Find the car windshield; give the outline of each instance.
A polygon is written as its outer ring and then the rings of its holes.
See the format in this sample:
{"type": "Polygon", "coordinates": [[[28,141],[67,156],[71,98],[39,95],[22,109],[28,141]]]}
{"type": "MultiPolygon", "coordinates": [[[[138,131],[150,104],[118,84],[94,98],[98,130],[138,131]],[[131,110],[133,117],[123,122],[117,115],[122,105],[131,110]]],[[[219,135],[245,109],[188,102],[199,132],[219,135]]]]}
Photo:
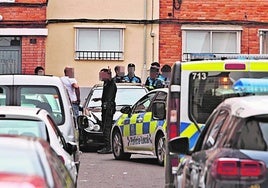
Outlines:
{"type": "Polygon", "coordinates": [[[262,85],[259,83],[257,87],[253,86],[255,82],[256,83],[261,82],[266,82],[262,80],[267,79],[268,84],[268,72],[241,72],[237,71],[235,72],[194,72],[190,74],[190,79],[189,86],[190,90],[189,95],[189,106],[190,112],[189,116],[193,119],[198,123],[205,123],[208,117],[211,113],[224,99],[232,97],[237,97],[247,95],[268,94],[268,90],[262,93],[255,92],[252,90],[263,90],[262,85]],[[234,87],[235,84],[240,87],[243,84],[249,85],[250,82],[250,89],[248,88],[244,88],[239,91],[235,91],[239,89],[234,87]],[[249,78],[255,81],[249,82],[249,78]]]}
{"type": "Polygon", "coordinates": [[[43,140],[48,140],[47,132],[45,123],[41,121],[30,120],[14,119],[0,119],[0,134],[4,134],[21,135],[39,137],[45,139],[43,140]]]}
{"type": "Polygon", "coordinates": [[[0,146],[2,152],[0,152],[0,172],[16,173],[20,174],[33,175],[40,175],[38,176],[44,177],[44,172],[43,174],[42,168],[40,164],[40,160],[37,155],[36,152],[37,151],[22,149],[19,147],[14,147],[10,148],[7,143],[7,145],[6,146],[2,145],[0,146]]]}
{"type": "MultiPolygon", "coordinates": [[[[117,106],[132,105],[140,98],[147,93],[145,88],[128,88],[118,87],[117,90],[116,97],[115,101],[117,106]]],[[[102,88],[99,88],[94,90],[87,107],[89,108],[96,107],[100,107],[101,105],[101,101],[94,102],[92,99],[95,98],[100,98],[102,95],[102,88]]]]}

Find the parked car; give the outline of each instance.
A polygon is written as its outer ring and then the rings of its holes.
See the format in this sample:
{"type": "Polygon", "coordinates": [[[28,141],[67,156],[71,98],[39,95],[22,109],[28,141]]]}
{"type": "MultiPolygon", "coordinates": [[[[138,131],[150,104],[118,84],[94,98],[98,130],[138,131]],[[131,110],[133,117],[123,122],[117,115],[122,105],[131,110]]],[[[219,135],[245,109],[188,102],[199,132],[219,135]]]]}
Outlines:
{"type": "Polygon", "coordinates": [[[28,175],[13,173],[7,173],[3,172],[2,174],[0,171],[0,187],[19,188],[47,188],[46,182],[45,182],[44,178],[41,177],[36,175],[28,175]]]}
{"type": "MultiPolygon", "coordinates": [[[[94,101],[93,98],[101,98],[103,89],[103,84],[95,84],[91,89],[87,97],[83,106],[83,115],[78,118],[79,134],[79,139],[80,147],[89,148],[98,148],[104,145],[104,139],[102,130],[101,113],[101,101],[94,101]]],[[[115,122],[117,118],[121,115],[120,109],[124,106],[130,106],[134,104],[139,98],[149,91],[144,86],[140,84],[126,83],[117,83],[117,92],[115,101],[116,103],[116,111],[113,118],[114,122],[115,122]]]]}
{"type": "Polygon", "coordinates": [[[58,188],[74,188],[75,185],[71,176],[68,170],[54,150],[50,146],[48,142],[40,138],[36,137],[23,136],[15,135],[0,135],[0,185],[8,185],[0,187],[16,187],[16,184],[19,184],[19,181],[24,181],[25,185],[29,184],[28,179],[25,178],[20,180],[19,177],[22,176],[32,178],[36,180],[40,180],[41,186],[42,187],[44,182],[41,180],[45,181],[45,188],[49,187],[58,188]],[[15,181],[10,182],[6,179],[3,178],[3,176],[9,177],[10,179],[15,178],[14,175],[18,176],[15,181]]]}
{"type": "Polygon", "coordinates": [[[46,110],[38,108],[32,108],[17,106],[0,106],[0,134],[24,135],[27,136],[39,137],[45,140],[50,143],[50,145],[58,155],[62,158],[75,183],[77,180],[78,174],[78,170],[76,167],[74,160],[72,156],[77,150],[77,146],[69,143],[65,141],[65,139],[62,134],[57,125],[51,116],[46,110]]]}
{"type": "MultiPolygon", "coordinates": [[[[69,96],[67,91],[60,78],[56,76],[25,75],[0,75],[0,106],[18,106],[35,107],[39,107],[47,110],[55,121],[61,131],[67,142],[76,144],[78,148],[79,147],[78,130],[75,119],[69,96]]],[[[76,162],[78,168],[79,166],[79,149],[73,156],[76,162]]]]}
{"type": "MultiPolygon", "coordinates": [[[[218,106],[209,117],[202,132],[201,133],[193,150],[189,151],[189,139],[186,137],[178,137],[169,142],[169,147],[171,152],[182,154],[181,159],[175,179],[175,183],[176,187],[196,187],[205,188],[226,187],[230,188],[241,187],[255,188],[253,187],[264,188],[268,187],[268,109],[266,105],[268,102],[268,96],[245,96],[227,99],[218,106]]],[[[257,90],[261,89],[259,84],[257,90]]],[[[253,89],[256,87],[250,87],[253,89]]]]}
{"type": "Polygon", "coordinates": [[[152,90],[146,94],[142,97],[132,106],[126,106],[121,109],[122,114],[115,123],[112,128],[111,135],[111,142],[113,154],[116,160],[125,160],[130,158],[132,154],[143,154],[156,156],[159,164],[162,165],[164,164],[165,149],[165,140],[166,116],[165,112],[167,96],[168,89],[166,88],[152,90]],[[161,111],[162,113],[158,113],[161,111]]]}

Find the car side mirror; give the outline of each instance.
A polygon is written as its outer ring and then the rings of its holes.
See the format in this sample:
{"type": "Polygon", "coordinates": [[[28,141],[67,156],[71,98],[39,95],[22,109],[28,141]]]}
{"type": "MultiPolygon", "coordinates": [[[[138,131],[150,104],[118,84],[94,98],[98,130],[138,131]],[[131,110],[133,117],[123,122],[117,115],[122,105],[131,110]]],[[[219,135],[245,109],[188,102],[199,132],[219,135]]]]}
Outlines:
{"type": "Polygon", "coordinates": [[[166,106],[165,102],[160,102],[160,101],[158,102],[154,102],[152,106],[152,114],[154,119],[158,119],[161,120],[166,119],[166,106]]]}
{"type": "Polygon", "coordinates": [[[189,152],[189,138],[187,137],[174,137],[176,138],[172,138],[168,143],[169,151],[173,153],[180,154],[188,154],[189,152]]]}
{"type": "Polygon", "coordinates": [[[87,116],[81,115],[77,117],[77,122],[79,130],[80,129],[84,129],[88,127],[89,126],[88,121],[88,120],[87,116]]]}
{"type": "Polygon", "coordinates": [[[67,145],[66,151],[71,155],[75,153],[78,149],[77,145],[75,144],[77,143],[68,142],[67,145]]]}
{"type": "Polygon", "coordinates": [[[125,106],[121,108],[120,112],[124,114],[130,114],[131,112],[131,107],[129,106],[125,106]]]}

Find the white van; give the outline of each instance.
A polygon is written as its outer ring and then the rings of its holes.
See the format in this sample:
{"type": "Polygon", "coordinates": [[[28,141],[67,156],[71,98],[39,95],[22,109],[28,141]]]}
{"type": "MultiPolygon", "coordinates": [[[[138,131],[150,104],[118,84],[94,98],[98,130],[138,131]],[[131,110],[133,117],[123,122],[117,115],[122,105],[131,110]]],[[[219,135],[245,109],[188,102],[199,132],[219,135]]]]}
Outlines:
{"type": "Polygon", "coordinates": [[[74,154],[74,159],[79,167],[79,154],[78,131],[74,117],[72,106],[69,98],[68,93],[60,78],[55,76],[24,75],[0,75],[0,106],[20,106],[37,107],[42,108],[48,111],[54,119],[67,142],[71,143],[76,145],[78,149],[75,155],[74,154]]]}

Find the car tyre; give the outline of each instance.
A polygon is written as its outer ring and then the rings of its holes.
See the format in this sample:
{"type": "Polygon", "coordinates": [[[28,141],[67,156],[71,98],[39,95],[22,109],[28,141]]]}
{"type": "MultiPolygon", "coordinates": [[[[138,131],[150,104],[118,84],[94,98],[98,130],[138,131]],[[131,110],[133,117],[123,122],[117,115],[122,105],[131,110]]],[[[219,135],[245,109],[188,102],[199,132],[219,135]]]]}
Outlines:
{"type": "Polygon", "coordinates": [[[117,130],[113,132],[112,137],[112,151],[114,156],[116,160],[126,160],[130,159],[131,155],[130,153],[125,153],[123,147],[122,137],[119,131],[117,130]]]}
{"type": "Polygon", "coordinates": [[[156,142],[156,151],[155,151],[156,153],[157,161],[159,165],[164,166],[165,155],[166,151],[165,146],[165,138],[163,134],[159,134],[158,136],[157,134],[156,140],[155,144],[156,142]]]}

